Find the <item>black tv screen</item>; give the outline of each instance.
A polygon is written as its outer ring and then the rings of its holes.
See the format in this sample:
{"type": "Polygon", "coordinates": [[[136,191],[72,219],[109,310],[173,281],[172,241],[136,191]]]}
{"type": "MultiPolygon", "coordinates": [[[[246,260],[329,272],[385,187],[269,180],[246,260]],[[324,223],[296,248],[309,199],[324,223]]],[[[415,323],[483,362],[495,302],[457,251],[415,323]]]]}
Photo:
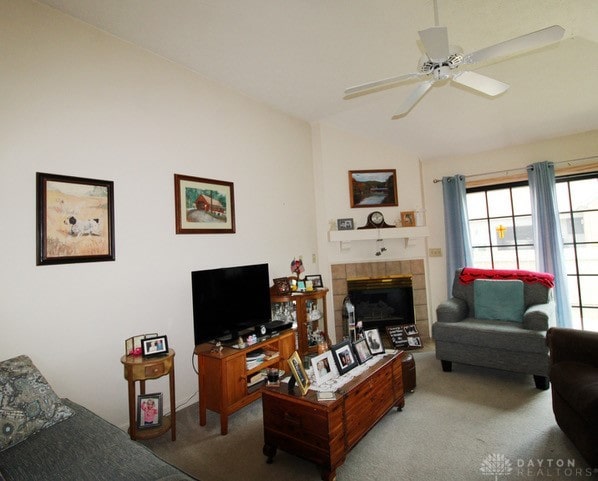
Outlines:
{"type": "Polygon", "coordinates": [[[255,326],[268,323],[271,319],[270,284],[268,264],[251,265],[192,271],[192,290],[194,334],[195,345],[216,340],[225,341],[236,340],[239,335],[252,330],[255,326]]]}

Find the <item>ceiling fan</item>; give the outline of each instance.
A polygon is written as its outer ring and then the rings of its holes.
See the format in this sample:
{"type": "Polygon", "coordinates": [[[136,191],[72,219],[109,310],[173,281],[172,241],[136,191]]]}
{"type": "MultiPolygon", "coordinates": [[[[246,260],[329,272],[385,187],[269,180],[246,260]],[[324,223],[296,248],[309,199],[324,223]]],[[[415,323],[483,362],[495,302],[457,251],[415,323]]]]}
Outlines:
{"type": "MultiPolygon", "coordinates": [[[[424,79],[408,96],[391,119],[403,118],[435,83],[449,80],[490,96],[495,96],[504,92],[509,88],[508,84],[480,74],[470,70],[461,70],[460,66],[477,63],[511,55],[522,51],[540,47],[552,42],[556,42],[562,38],[565,30],[558,24],[502,42],[464,55],[459,48],[449,45],[447,28],[438,25],[418,32],[426,54],[421,58],[416,72],[383,79],[351,87],[345,90],[345,99],[349,99],[398,85],[402,82],[417,78],[424,79]]],[[[437,10],[434,11],[437,25],[437,10]]]]}

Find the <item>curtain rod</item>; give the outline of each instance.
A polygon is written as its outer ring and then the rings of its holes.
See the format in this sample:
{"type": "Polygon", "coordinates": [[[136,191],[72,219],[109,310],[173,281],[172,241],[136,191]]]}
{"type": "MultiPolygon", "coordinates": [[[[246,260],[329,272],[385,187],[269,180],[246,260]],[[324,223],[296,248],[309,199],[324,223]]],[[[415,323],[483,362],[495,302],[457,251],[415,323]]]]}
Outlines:
{"type": "MultiPolygon", "coordinates": [[[[504,173],[506,174],[510,172],[525,171],[527,170],[527,167],[522,167],[520,168],[508,169],[490,172],[476,174],[466,175],[463,177],[468,178],[472,178],[484,176],[504,173]]],[[[577,162],[584,161],[592,159],[598,159],[597,155],[581,158],[565,160],[562,161],[552,162],[556,165],[567,163],[577,162]]],[[[442,179],[433,179],[433,183],[438,183],[442,182],[442,179]]]]}

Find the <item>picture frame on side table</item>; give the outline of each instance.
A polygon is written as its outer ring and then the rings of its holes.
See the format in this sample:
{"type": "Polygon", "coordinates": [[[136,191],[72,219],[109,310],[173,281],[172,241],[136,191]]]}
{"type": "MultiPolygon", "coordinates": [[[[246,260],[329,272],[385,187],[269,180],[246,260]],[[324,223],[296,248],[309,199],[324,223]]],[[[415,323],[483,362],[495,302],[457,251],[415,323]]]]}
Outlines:
{"type": "Polygon", "coordinates": [[[231,182],[174,174],[175,204],[176,234],[202,234],[235,233],[236,229],[235,224],[234,184],[231,182]]]}
{"type": "Polygon", "coordinates": [[[169,349],[168,347],[167,336],[163,335],[164,336],[159,336],[147,338],[141,340],[142,354],[143,357],[149,357],[163,355],[168,353],[169,349]]]}
{"type": "Polygon", "coordinates": [[[36,220],[37,227],[36,238],[36,265],[41,265],[109,261],[115,261],[114,208],[114,183],[109,181],[36,172],[37,197],[36,220]]]}
{"type": "Polygon", "coordinates": [[[337,366],[338,370],[341,375],[346,373],[358,366],[358,362],[352,349],[351,344],[349,340],[345,340],[333,346],[331,349],[333,353],[334,360],[337,366]]]}
{"type": "Polygon", "coordinates": [[[125,340],[125,355],[139,356],[142,355],[142,340],[145,339],[157,337],[159,335],[156,333],[149,333],[147,334],[133,336],[125,340]]]}
{"type": "Polygon", "coordinates": [[[336,367],[331,351],[326,351],[310,359],[312,369],[314,374],[314,378],[317,385],[321,385],[337,377],[338,373],[336,367]]]}
{"type": "Polygon", "coordinates": [[[366,330],[364,332],[365,339],[370,350],[372,355],[385,354],[385,350],[378,328],[366,330]]]}
{"type": "Polygon", "coordinates": [[[138,395],[137,401],[137,429],[149,429],[159,427],[162,425],[163,402],[163,397],[162,393],[154,393],[150,394],[146,394],[138,395]]]}
{"type": "Polygon", "coordinates": [[[358,360],[359,364],[363,364],[373,357],[373,354],[372,354],[365,338],[361,338],[353,343],[353,347],[358,360]]]}
{"type": "Polygon", "coordinates": [[[350,202],[352,208],[369,208],[387,206],[398,206],[396,169],[378,169],[376,170],[352,170],[348,172],[349,178],[350,202]]]}
{"type": "Polygon", "coordinates": [[[300,357],[297,351],[296,351],[288,358],[287,362],[291,371],[291,373],[296,383],[299,387],[302,395],[306,395],[309,389],[310,382],[300,357]]]}

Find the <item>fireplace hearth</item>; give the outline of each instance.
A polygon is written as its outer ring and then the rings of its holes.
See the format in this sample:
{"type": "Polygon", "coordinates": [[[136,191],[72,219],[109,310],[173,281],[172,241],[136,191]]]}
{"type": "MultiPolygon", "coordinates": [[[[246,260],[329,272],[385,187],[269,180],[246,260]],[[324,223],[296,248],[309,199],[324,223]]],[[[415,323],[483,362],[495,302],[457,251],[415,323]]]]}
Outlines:
{"type": "Polygon", "coordinates": [[[412,275],[391,275],[393,276],[352,278],[347,279],[347,288],[349,297],[355,308],[355,316],[356,322],[361,321],[364,329],[373,328],[383,328],[394,325],[415,324],[415,318],[412,275]]]}

